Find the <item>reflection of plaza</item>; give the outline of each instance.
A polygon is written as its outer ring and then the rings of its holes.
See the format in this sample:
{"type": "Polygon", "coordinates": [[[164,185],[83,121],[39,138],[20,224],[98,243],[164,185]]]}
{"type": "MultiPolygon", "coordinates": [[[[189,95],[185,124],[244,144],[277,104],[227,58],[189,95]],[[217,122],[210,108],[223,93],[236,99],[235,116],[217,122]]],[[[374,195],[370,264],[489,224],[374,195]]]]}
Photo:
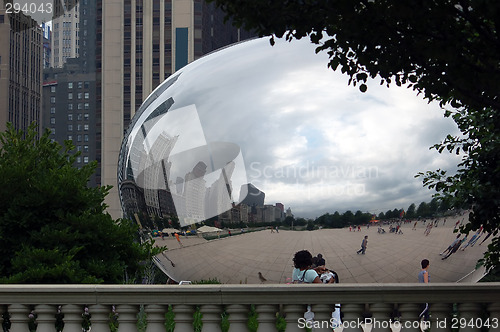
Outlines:
{"type": "Polygon", "coordinates": [[[305,248],[315,255],[322,252],[328,267],[339,274],[341,284],[350,283],[408,283],[417,284],[417,275],[421,268],[420,261],[426,257],[431,263],[431,283],[450,282],[475,282],[484,270],[482,268],[471,274],[489,242],[456,253],[446,260],[441,260],[439,253],[449,245],[457,235],[453,231],[453,226],[458,217],[448,218],[447,225],[434,228],[429,236],[424,235],[425,225],[420,222],[416,230],[412,230],[413,223],[403,225],[403,234],[377,234],[377,227],[363,228],[361,232],[349,232],[349,228],[337,229],[324,229],[312,231],[291,231],[280,229],[279,233],[272,233],[268,230],[238,234],[240,230],[236,228],[231,229],[233,236],[206,241],[201,237],[183,237],[184,248],[180,248],[174,238],[157,239],[157,245],[165,245],[169,249],[163,254],[176,264],[173,268],[164,255],[157,255],[166,273],[175,280],[204,280],[216,278],[222,283],[235,284],[245,283],[252,284],[261,284],[258,275],[260,271],[267,280],[266,284],[287,283],[292,274],[294,253],[305,248]],[[369,235],[369,245],[365,255],[356,255],[363,235],[369,235]]]}

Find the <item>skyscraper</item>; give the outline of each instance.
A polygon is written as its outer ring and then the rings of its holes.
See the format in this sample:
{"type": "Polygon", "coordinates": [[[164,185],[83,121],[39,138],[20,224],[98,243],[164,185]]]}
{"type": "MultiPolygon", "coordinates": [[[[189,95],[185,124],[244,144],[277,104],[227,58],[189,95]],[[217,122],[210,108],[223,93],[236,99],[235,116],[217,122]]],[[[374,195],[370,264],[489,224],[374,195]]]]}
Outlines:
{"type": "Polygon", "coordinates": [[[108,210],[115,218],[122,217],[117,188],[117,162],[123,134],[135,112],[150,93],[167,77],[188,63],[213,50],[252,36],[252,34],[238,30],[223,22],[224,14],[212,5],[199,0],[97,0],[96,64],[97,70],[97,108],[96,112],[97,128],[97,157],[101,167],[97,176],[98,184],[114,186],[107,198],[108,210]]]}
{"type": "MultiPolygon", "coordinates": [[[[96,4],[94,0],[67,0],[64,8],[60,8],[61,15],[53,19],[52,24],[53,29],[50,35],[53,54],[52,60],[58,60],[43,71],[43,105],[42,128],[48,128],[52,131],[51,138],[61,144],[66,140],[71,140],[81,155],[76,158],[75,166],[80,167],[97,159],[96,152],[96,80],[95,57],[96,4]],[[64,46],[65,50],[57,49],[64,46]]],[[[98,185],[97,176],[93,175],[88,183],[92,186],[98,185]]]]}
{"type": "Polygon", "coordinates": [[[41,109],[43,42],[42,30],[33,19],[21,13],[6,14],[4,2],[0,2],[0,39],[2,43],[0,50],[0,131],[5,131],[7,122],[11,122],[16,129],[25,131],[33,121],[40,123],[41,117],[41,109]]]}
{"type": "Polygon", "coordinates": [[[77,58],[79,54],[79,27],[80,23],[79,8],[77,0],[65,0],[65,7],[60,16],[53,18],[52,23],[51,46],[51,56],[50,61],[51,67],[61,68],[65,64],[68,58],[77,58]]]}

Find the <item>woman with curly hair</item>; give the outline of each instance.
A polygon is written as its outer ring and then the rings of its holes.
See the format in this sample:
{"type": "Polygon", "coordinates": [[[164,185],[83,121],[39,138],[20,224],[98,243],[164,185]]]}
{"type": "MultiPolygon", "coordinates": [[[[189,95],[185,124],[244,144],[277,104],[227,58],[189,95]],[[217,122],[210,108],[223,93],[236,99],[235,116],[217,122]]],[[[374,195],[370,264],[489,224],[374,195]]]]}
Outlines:
{"type": "Polygon", "coordinates": [[[295,269],[293,270],[292,279],[293,283],[322,283],[319,277],[319,274],[323,273],[325,269],[323,266],[312,268],[312,256],[310,252],[306,250],[302,250],[295,253],[293,260],[295,269]]]}

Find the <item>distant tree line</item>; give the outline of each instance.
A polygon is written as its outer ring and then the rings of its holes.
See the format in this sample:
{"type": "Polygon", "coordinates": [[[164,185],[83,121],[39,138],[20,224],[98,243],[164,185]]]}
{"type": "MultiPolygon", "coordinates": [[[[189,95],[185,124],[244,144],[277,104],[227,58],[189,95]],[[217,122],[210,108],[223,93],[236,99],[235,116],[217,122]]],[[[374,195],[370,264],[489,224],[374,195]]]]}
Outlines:
{"type": "MultiPolygon", "coordinates": [[[[312,221],[303,220],[307,225],[307,229],[311,228],[314,229],[314,226],[319,226],[327,228],[341,228],[351,226],[365,225],[373,219],[384,220],[397,219],[402,217],[407,219],[439,217],[448,214],[450,208],[446,201],[435,198],[428,202],[421,202],[418,207],[413,202],[406,210],[397,208],[379,213],[378,216],[368,212],[362,212],[359,210],[354,213],[349,210],[341,214],[337,210],[332,214],[326,213],[312,221]]],[[[291,222],[291,220],[284,220],[286,221],[291,222]]]]}

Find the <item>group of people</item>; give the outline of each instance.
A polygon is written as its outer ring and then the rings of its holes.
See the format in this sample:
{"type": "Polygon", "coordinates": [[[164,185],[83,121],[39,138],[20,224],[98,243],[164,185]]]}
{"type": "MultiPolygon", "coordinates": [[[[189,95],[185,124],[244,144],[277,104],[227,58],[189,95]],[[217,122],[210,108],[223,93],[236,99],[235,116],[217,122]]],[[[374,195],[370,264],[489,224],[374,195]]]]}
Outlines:
{"type": "MultiPolygon", "coordinates": [[[[338,274],[334,271],[327,269],[325,260],[321,254],[314,257],[312,255],[308,250],[302,250],[297,252],[296,252],[293,259],[294,265],[292,276],[292,281],[294,284],[309,283],[324,284],[339,283],[339,279],[338,274]]],[[[332,311],[332,327],[339,326],[342,324],[340,311],[341,305],[336,303],[332,311]]],[[[314,315],[311,312],[310,307],[308,307],[307,318],[312,319],[314,315]]]]}
{"type": "MultiPolygon", "coordinates": [[[[332,271],[326,268],[324,259],[320,253],[315,257],[307,250],[303,250],[296,252],[293,259],[294,267],[292,275],[292,282],[295,284],[308,283],[306,284],[320,283],[339,283],[338,276],[334,271],[332,271]]],[[[418,282],[426,284],[430,282],[430,276],[428,271],[430,264],[429,259],[423,259],[421,262],[421,270],[417,276],[418,282]]],[[[428,303],[422,304],[421,312],[419,316],[420,320],[429,320],[429,307],[428,303]]],[[[333,314],[338,323],[341,324],[340,309],[340,304],[336,304],[334,309],[333,314]]]]}
{"type": "Polygon", "coordinates": [[[326,268],[326,262],[321,253],[314,257],[312,255],[308,250],[302,250],[295,253],[293,260],[294,264],[294,267],[292,275],[292,283],[338,283],[339,279],[337,273],[326,268]]]}
{"type": "MultiPolygon", "coordinates": [[[[438,255],[443,255],[442,260],[446,259],[453,254],[459,250],[464,251],[468,246],[473,247],[482,236],[483,232],[482,226],[469,240],[466,244],[465,242],[467,241],[468,235],[464,235],[463,239],[460,239],[461,234],[458,234],[451,244],[442,252],[438,255]]],[[[490,237],[491,232],[478,244],[480,245],[490,237]]]]}

